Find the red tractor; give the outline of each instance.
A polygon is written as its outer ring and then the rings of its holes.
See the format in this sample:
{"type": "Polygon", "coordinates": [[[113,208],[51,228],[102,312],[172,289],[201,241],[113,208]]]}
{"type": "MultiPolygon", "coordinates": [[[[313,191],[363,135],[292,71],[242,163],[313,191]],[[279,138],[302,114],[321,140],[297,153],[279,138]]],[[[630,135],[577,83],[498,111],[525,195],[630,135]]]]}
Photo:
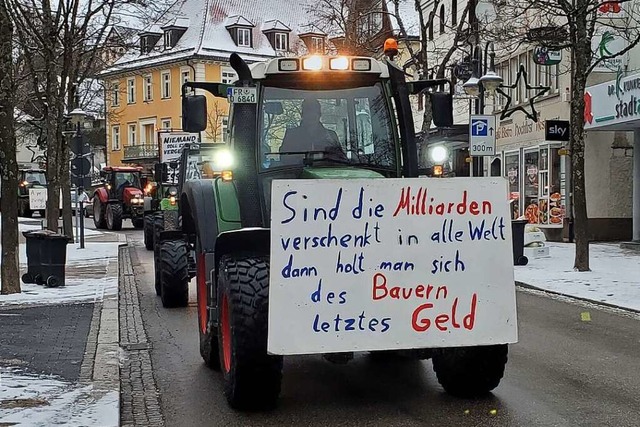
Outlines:
{"type": "Polygon", "coordinates": [[[93,198],[93,214],[95,227],[98,229],[121,230],[123,219],[131,219],[134,228],[143,228],[144,202],[143,190],[146,179],[141,177],[142,167],[106,167],[100,172],[105,185],[95,190],[93,198]]]}

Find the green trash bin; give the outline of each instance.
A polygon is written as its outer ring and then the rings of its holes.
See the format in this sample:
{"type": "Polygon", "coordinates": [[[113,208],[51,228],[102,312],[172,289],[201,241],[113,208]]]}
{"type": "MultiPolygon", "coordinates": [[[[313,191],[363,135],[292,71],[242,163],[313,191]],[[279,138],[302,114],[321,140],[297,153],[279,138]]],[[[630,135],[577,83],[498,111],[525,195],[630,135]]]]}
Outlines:
{"type": "Polygon", "coordinates": [[[65,286],[66,245],[71,241],[67,236],[47,230],[24,232],[22,233],[26,239],[27,265],[27,271],[22,277],[22,281],[26,283],[34,283],[51,287],[65,286]]]}

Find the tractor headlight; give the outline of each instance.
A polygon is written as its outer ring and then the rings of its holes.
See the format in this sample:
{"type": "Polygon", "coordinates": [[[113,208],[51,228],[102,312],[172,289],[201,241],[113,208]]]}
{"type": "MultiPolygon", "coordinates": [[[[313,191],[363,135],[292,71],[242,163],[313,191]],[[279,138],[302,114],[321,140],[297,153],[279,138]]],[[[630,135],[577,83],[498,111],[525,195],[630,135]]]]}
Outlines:
{"type": "Polygon", "coordinates": [[[169,200],[170,205],[175,206],[176,204],[176,198],[175,196],[171,196],[170,195],[169,200]]]}
{"type": "Polygon", "coordinates": [[[430,156],[431,161],[438,164],[443,162],[447,159],[448,155],[448,150],[443,146],[436,146],[431,149],[429,154],[430,156]]]}
{"type": "Polygon", "coordinates": [[[174,186],[170,186],[168,190],[168,195],[171,196],[177,196],[178,191],[176,187],[174,186]]]}
{"type": "Polygon", "coordinates": [[[233,164],[233,156],[230,150],[222,149],[224,150],[219,150],[214,153],[214,162],[217,169],[220,170],[230,169],[233,164]]]}

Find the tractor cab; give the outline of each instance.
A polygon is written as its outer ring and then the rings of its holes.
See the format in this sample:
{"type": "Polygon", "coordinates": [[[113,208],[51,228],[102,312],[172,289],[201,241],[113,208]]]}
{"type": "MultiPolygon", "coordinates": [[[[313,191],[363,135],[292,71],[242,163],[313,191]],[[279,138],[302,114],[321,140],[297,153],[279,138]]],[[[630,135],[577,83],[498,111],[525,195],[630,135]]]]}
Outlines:
{"type": "MultiPolygon", "coordinates": [[[[364,57],[345,57],[311,56],[299,58],[277,58],[250,66],[234,53],[229,60],[240,78],[235,85],[205,82],[188,82],[183,87],[183,129],[190,132],[204,131],[207,125],[206,100],[204,95],[185,96],[187,88],[203,89],[218,97],[226,97],[231,103],[229,130],[234,163],[233,180],[238,182],[239,196],[244,226],[263,226],[269,215],[271,181],[278,179],[292,179],[418,177],[417,150],[409,94],[417,94],[430,87],[444,87],[449,81],[439,80],[406,82],[404,73],[393,62],[364,57]],[[242,205],[254,204],[256,194],[262,195],[260,215],[251,213],[257,209],[244,209],[242,205]]],[[[452,126],[451,94],[447,92],[431,92],[434,120],[436,126],[452,126]]]]}

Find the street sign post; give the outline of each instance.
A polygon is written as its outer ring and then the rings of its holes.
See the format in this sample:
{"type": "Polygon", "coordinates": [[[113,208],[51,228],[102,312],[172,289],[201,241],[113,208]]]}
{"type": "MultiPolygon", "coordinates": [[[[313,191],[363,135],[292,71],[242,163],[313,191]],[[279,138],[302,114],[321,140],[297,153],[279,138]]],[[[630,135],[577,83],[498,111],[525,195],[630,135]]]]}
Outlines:
{"type": "Polygon", "coordinates": [[[469,126],[470,156],[490,156],[495,155],[496,133],[495,116],[491,115],[472,115],[469,126]]]}

